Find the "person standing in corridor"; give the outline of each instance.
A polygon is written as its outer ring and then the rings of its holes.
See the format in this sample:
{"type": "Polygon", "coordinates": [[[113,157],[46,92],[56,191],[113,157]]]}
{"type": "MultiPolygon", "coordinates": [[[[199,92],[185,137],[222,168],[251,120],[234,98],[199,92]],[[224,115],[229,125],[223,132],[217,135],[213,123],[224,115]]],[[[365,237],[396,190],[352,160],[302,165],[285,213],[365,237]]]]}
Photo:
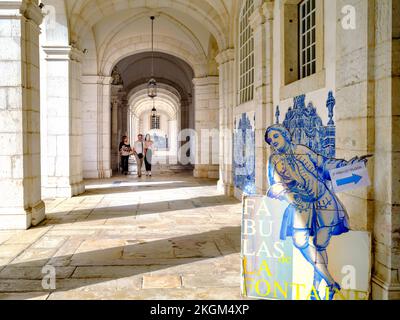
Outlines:
{"type": "Polygon", "coordinates": [[[140,134],[138,136],[138,140],[135,142],[134,147],[137,164],[138,177],[141,178],[142,174],[142,169],[144,158],[144,154],[145,150],[143,136],[144,135],[140,134]]]}
{"type": "Polygon", "coordinates": [[[132,153],[132,149],[129,143],[129,140],[127,136],[124,136],[119,146],[119,150],[121,158],[122,175],[123,174],[128,175],[128,172],[129,158],[132,153]]]}
{"type": "Polygon", "coordinates": [[[150,134],[147,134],[145,140],[145,146],[144,144],[145,150],[145,158],[144,158],[146,170],[146,176],[152,176],[152,167],[153,149],[153,145],[154,143],[151,138],[150,134]]]}

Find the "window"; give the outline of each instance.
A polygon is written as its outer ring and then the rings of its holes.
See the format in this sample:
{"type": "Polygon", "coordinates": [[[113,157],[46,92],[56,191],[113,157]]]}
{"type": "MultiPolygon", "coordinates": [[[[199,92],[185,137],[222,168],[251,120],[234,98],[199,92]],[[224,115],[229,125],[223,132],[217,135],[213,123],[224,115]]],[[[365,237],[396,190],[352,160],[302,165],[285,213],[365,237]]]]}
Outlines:
{"type": "Polygon", "coordinates": [[[160,116],[151,116],[151,130],[160,130],[160,116]]]}
{"type": "Polygon", "coordinates": [[[299,50],[299,57],[300,79],[304,78],[316,73],[316,0],[303,0],[299,5],[299,39],[300,43],[299,50]]]}
{"type": "Polygon", "coordinates": [[[245,2],[240,15],[240,33],[239,37],[240,49],[240,55],[239,59],[240,67],[240,81],[239,88],[240,104],[253,100],[254,94],[254,41],[250,24],[249,19],[254,10],[254,5],[253,0],[245,0],[245,2]]]}
{"type": "Polygon", "coordinates": [[[283,4],[281,12],[282,25],[281,32],[283,43],[282,58],[284,63],[281,64],[282,84],[281,97],[287,98],[304,93],[306,91],[314,91],[324,87],[326,76],[324,65],[324,6],[324,0],[282,0],[283,4]],[[301,80],[301,84],[295,83],[301,80]]]}

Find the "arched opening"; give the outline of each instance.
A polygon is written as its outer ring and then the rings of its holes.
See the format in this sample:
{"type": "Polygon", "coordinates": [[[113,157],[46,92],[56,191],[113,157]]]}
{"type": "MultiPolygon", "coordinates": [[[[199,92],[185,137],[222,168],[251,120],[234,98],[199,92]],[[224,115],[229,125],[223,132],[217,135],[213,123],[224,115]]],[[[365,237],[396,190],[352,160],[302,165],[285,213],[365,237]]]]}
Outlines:
{"type": "Polygon", "coordinates": [[[150,135],[154,143],[155,153],[153,159],[153,171],[184,170],[193,170],[193,165],[185,161],[182,167],[181,157],[188,157],[187,150],[180,154],[182,144],[191,139],[184,136],[184,141],[180,141],[180,132],[190,129],[195,130],[195,117],[193,99],[194,86],[193,85],[194,71],[187,63],[178,57],[160,52],[154,53],[154,75],[151,74],[152,52],[145,52],[125,57],[114,66],[112,74],[111,93],[112,112],[111,117],[111,162],[113,173],[118,173],[120,169],[119,152],[118,148],[122,136],[129,136],[132,145],[139,134],[150,135]],[[158,84],[158,94],[154,101],[147,96],[147,83],[151,76],[155,78],[158,84]],[[154,105],[157,110],[156,123],[152,123],[151,111],[154,105]]]}

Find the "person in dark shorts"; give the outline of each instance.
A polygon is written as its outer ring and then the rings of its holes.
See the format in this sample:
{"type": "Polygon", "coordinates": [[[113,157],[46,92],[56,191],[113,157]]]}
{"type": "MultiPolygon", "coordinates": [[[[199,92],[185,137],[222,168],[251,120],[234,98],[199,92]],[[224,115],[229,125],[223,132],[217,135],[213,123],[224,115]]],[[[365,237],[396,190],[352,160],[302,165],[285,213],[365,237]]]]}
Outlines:
{"type": "Polygon", "coordinates": [[[129,140],[127,136],[125,136],[124,135],[123,140],[120,144],[119,148],[121,157],[122,174],[128,175],[128,170],[129,158],[132,153],[132,149],[129,143],[129,140]]]}

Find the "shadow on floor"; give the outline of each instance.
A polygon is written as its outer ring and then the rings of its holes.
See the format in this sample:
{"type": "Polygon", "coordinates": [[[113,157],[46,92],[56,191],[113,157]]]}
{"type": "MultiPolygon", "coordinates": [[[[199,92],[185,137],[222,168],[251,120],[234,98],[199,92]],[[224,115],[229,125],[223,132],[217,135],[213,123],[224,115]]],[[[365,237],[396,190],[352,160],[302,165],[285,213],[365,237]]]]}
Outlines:
{"type": "Polygon", "coordinates": [[[75,254],[57,256],[57,252],[51,259],[31,259],[27,261],[21,261],[21,255],[0,271],[0,293],[10,293],[25,292],[26,298],[37,296],[37,292],[48,292],[42,288],[42,266],[51,265],[56,267],[58,277],[56,290],[50,292],[68,291],[113,280],[137,276],[137,286],[132,284],[132,290],[140,290],[143,280],[141,275],[161,271],[175,275],[199,272],[196,268],[201,268],[205,278],[207,273],[220,272],[222,277],[225,272],[237,268],[226,261],[224,263],[213,258],[216,258],[238,253],[240,249],[240,227],[228,227],[217,230],[203,233],[141,243],[136,240],[119,240],[125,241],[127,245],[112,247],[112,243],[102,243],[101,239],[94,239],[81,243],[79,247],[75,249],[75,254]],[[111,247],[103,249],[93,250],[93,247],[101,247],[102,245],[111,247]],[[195,268],[191,263],[197,263],[195,268]]]}
{"type": "MultiPolygon", "coordinates": [[[[81,198],[93,195],[110,195],[120,193],[129,193],[145,191],[158,191],[180,189],[201,187],[197,185],[190,182],[180,181],[173,181],[173,183],[170,181],[147,181],[123,180],[121,176],[121,179],[113,181],[107,184],[103,184],[105,187],[94,185],[97,187],[92,187],[91,185],[87,185],[87,189],[84,193],[74,198],[81,198]],[[131,187],[123,184],[136,184],[131,187]],[[108,186],[109,184],[113,184],[112,186],[108,186]]],[[[208,184],[202,184],[201,186],[212,186],[216,183],[210,183],[208,184]]]]}
{"type": "Polygon", "coordinates": [[[120,218],[127,218],[153,214],[160,214],[179,211],[201,209],[226,205],[234,205],[240,203],[235,199],[225,197],[227,196],[219,196],[201,197],[177,200],[147,203],[134,204],[123,206],[108,206],[100,208],[78,209],[72,209],[69,211],[63,211],[52,213],[47,215],[47,219],[39,225],[42,226],[56,225],[85,222],[100,220],[120,218]]]}

